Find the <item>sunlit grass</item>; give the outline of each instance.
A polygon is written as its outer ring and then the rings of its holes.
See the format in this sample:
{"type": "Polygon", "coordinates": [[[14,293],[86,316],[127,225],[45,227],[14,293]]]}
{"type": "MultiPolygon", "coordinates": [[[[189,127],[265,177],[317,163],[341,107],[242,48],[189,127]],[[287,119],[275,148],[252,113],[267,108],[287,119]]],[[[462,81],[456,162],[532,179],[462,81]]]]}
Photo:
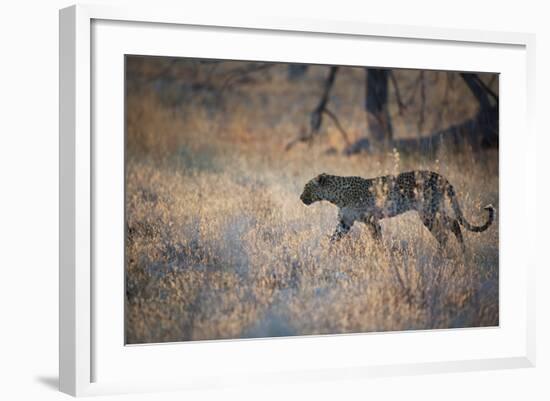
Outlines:
{"type": "MultiPolygon", "coordinates": [[[[336,224],[336,208],[324,202],[307,207],[299,201],[300,185],[310,179],[312,174],[302,173],[289,159],[288,168],[264,166],[253,167],[238,159],[224,160],[225,171],[195,171],[173,163],[129,162],[127,170],[127,339],[129,343],[265,336],[482,326],[498,325],[498,222],[485,233],[465,233],[468,252],[462,256],[456,243],[452,242],[450,256],[441,255],[432,236],[413,212],[383,222],[384,247],[377,247],[371,240],[367,229],[358,223],[340,243],[330,245],[328,238],[336,224]]],[[[447,169],[455,180],[465,215],[476,223],[485,218],[480,206],[490,201],[497,205],[497,179],[481,172],[466,174],[454,166],[447,169]]],[[[319,159],[317,168],[337,172],[339,162],[345,172],[350,170],[346,159],[319,159]]],[[[361,156],[361,175],[370,176],[367,157],[361,156]]]]}

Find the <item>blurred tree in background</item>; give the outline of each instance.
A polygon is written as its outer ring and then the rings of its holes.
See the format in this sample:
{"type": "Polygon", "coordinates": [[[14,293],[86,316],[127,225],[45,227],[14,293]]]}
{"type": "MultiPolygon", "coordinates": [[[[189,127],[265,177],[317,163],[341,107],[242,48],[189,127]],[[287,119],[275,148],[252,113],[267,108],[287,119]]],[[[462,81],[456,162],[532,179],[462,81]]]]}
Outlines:
{"type": "MultiPolygon", "coordinates": [[[[340,138],[342,155],[352,155],[364,152],[377,153],[395,149],[401,152],[420,152],[427,155],[434,154],[443,146],[456,150],[466,147],[475,151],[488,148],[498,148],[498,123],[499,117],[498,74],[372,68],[255,62],[132,56],[127,61],[126,95],[151,88],[166,106],[175,110],[195,110],[199,106],[207,111],[208,117],[225,125],[222,130],[228,132],[227,121],[241,118],[260,141],[262,131],[270,131],[270,136],[285,135],[286,151],[301,142],[310,144],[333,129],[340,138]],[[285,133],[279,132],[283,120],[287,121],[285,133]]],[[[329,147],[334,151],[334,141],[329,147]]]]}
{"type": "MultiPolygon", "coordinates": [[[[498,126],[499,114],[498,105],[499,97],[476,73],[460,73],[460,76],[468,87],[478,103],[478,112],[474,117],[456,125],[452,125],[441,130],[418,135],[418,139],[394,139],[393,135],[392,122],[388,105],[390,76],[394,87],[397,101],[401,116],[407,107],[401,98],[399,85],[393,74],[392,70],[365,68],[366,75],[365,82],[365,107],[368,135],[350,144],[347,135],[341,126],[337,117],[328,108],[328,101],[330,92],[335,80],[338,67],[330,67],[330,72],[326,80],[320,102],[311,114],[311,125],[309,133],[298,138],[299,141],[310,141],[319,130],[321,126],[323,113],[329,115],[335,122],[342,132],[347,144],[345,153],[349,155],[365,151],[387,150],[393,148],[403,151],[419,150],[425,152],[432,152],[438,149],[442,143],[453,146],[459,146],[467,143],[475,149],[494,147],[498,147],[498,126]]],[[[424,72],[420,69],[412,98],[419,92],[421,100],[421,108],[418,114],[418,125],[419,129],[423,128],[425,117],[426,86],[424,72]]],[[[296,140],[289,144],[289,148],[297,142],[296,140]]]]}

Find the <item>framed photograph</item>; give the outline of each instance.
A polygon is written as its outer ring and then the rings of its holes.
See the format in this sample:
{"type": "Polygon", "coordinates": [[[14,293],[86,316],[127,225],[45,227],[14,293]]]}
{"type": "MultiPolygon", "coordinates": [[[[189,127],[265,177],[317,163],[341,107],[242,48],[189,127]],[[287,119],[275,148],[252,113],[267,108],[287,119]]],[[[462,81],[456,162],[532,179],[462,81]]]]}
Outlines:
{"type": "Polygon", "coordinates": [[[239,385],[534,366],[534,239],[535,137],[531,125],[534,108],[534,36],[527,34],[376,25],[366,23],[243,17],[239,20],[138,8],[118,9],[102,6],[74,6],[60,11],[60,390],[73,395],[208,388],[239,385]]]}

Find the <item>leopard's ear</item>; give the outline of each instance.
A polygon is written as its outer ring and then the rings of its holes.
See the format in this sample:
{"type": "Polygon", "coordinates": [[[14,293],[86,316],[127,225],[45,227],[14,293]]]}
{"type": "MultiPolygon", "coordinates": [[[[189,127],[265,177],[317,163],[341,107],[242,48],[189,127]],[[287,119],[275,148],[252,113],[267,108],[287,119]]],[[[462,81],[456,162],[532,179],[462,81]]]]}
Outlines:
{"type": "Polygon", "coordinates": [[[321,173],[317,178],[317,180],[318,184],[322,186],[326,184],[328,180],[328,175],[325,173],[321,173]]]}

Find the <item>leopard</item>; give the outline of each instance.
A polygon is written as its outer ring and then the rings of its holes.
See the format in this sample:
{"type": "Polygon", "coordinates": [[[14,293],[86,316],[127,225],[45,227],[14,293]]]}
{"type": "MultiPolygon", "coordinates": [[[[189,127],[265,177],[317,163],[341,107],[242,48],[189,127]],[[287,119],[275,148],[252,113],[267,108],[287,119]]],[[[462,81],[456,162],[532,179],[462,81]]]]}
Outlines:
{"type": "Polygon", "coordinates": [[[331,243],[338,241],[348,233],[356,221],[366,224],[376,243],[382,243],[382,233],[380,220],[397,216],[410,211],[416,211],[424,225],[435,238],[441,249],[445,249],[448,245],[449,234],[453,233],[464,253],[466,249],[461,226],[472,232],[482,232],[488,229],[494,221],[496,209],[490,203],[483,208],[488,214],[487,219],[483,225],[474,225],[467,221],[462,212],[455,189],[445,177],[433,171],[421,170],[413,170],[394,175],[386,175],[373,178],[364,178],[357,176],[341,176],[322,173],[307,182],[300,197],[301,201],[307,206],[317,202],[326,201],[338,207],[338,224],[330,238],[331,243]],[[446,210],[445,203],[447,199],[450,203],[453,214],[446,210]]]}

